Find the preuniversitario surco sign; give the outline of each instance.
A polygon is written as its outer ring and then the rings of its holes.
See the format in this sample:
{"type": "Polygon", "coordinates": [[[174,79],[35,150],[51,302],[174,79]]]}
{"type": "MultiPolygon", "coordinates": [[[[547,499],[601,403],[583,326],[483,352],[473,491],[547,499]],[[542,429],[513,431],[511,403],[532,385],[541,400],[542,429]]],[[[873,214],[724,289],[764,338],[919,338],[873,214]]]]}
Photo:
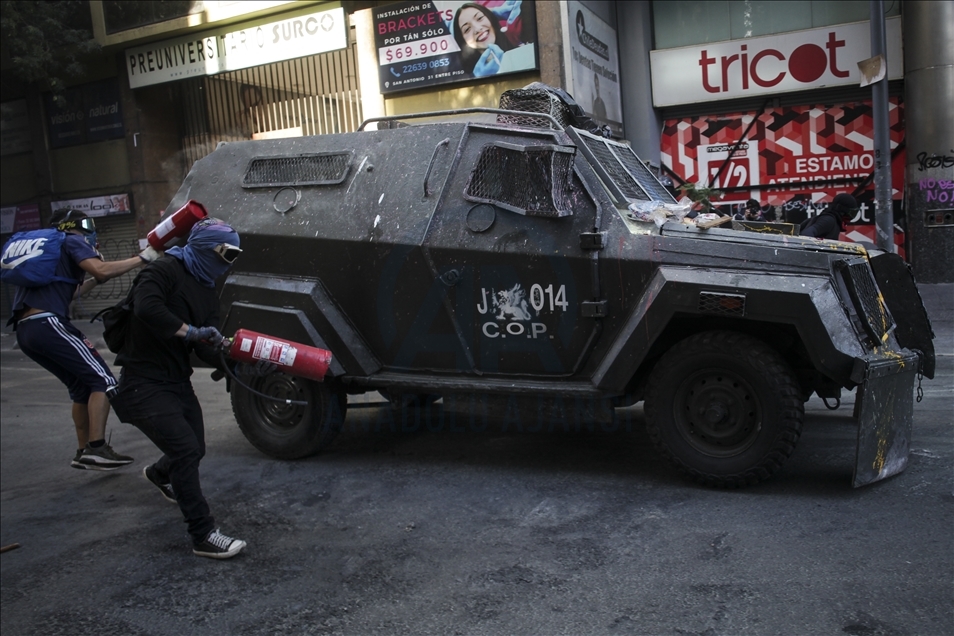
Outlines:
{"type": "Polygon", "coordinates": [[[301,14],[278,21],[253,23],[235,31],[234,27],[167,40],[129,49],[124,54],[130,86],[136,88],[198,76],[209,75],[337,50],[347,47],[347,33],[344,9],[338,8],[325,11],[301,14]]]}

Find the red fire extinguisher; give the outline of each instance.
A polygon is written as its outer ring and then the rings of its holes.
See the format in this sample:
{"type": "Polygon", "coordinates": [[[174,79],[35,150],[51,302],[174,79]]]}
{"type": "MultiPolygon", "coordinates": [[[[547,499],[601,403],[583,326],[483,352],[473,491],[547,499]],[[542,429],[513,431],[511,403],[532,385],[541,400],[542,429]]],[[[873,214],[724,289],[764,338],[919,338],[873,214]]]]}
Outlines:
{"type": "Polygon", "coordinates": [[[289,375],[320,381],[324,378],[332,358],[332,353],[327,350],[281,339],[245,329],[239,329],[234,335],[228,351],[229,358],[236,361],[253,364],[260,360],[266,360],[278,366],[279,370],[289,375]]]}
{"type": "Polygon", "coordinates": [[[190,200],[178,210],[164,219],[152,230],[147,234],[147,241],[154,249],[162,251],[176,244],[179,239],[187,235],[195,224],[208,216],[207,210],[200,202],[190,200]]]}

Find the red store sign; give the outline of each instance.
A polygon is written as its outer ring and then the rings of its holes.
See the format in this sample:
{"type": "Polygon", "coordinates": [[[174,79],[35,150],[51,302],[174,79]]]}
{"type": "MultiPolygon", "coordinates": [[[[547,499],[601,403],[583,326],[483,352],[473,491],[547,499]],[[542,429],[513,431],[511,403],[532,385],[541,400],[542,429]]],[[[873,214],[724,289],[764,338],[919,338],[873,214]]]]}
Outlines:
{"type": "MultiPolygon", "coordinates": [[[[762,113],[749,112],[665,120],[661,142],[661,162],[682,180],[725,189],[724,203],[740,203],[755,197],[764,205],[782,206],[795,198],[809,198],[817,203],[828,201],[839,192],[853,191],[874,170],[873,125],[870,101],[839,104],[767,108],[762,113]],[[747,128],[748,136],[738,143],[747,128]],[[754,125],[748,126],[757,115],[754,125]]],[[[904,181],[904,151],[896,151],[904,139],[903,105],[896,96],[889,100],[890,145],[894,155],[892,165],[893,198],[901,201],[904,181]]],[[[856,223],[874,223],[867,208],[859,212],[856,223]]]]}
{"type": "MultiPolygon", "coordinates": [[[[724,189],[721,205],[739,205],[753,197],[763,206],[773,206],[784,214],[791,212],[809,216],[820,211],[840,192],[855,193],[860,205],[857,214],[849,222],[848,240],[865,240],[874,230],[873,183],[860,187],[874,170],[873,123],[870,101],[838,104],[767,108],[763,111],[692,117],[665,120],[661,142],[661,158],[664,166],[681,180],[724,189]],[[741,135],[748,129],[745,140],[741,135]]],[[[896,222],[901,216],[905,170],[903,103],[896,96],[889,100],[889,131],[892,154],[892,192],[896,222]]]]}
{"type": "MultiPolygon", "coordinates": [[[[859,84],[861,77],[857,63],[870,57],[870,30],[869,21],[795,32],[672,49],[651,51],[651,66],[654,106],[659,107],[803,90],[828,86],[859,84]]],[[[901,50],[901,23],[899,17],[886,20],[889,80],[903,77],[903,60],[901,50]]]]}

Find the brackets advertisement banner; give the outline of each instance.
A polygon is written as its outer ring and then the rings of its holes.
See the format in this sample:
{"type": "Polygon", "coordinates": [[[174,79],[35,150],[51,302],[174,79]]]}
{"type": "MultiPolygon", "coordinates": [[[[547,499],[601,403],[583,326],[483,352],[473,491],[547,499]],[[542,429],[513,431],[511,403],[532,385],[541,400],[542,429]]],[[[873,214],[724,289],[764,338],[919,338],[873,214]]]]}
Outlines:
{"type": "Polygon", "coordinates": [[[435,0],[423,2],[403,2],[374,8],[375,43],[378,56],[380,89],[383,94],[528,71],[538,68],[537,34],[534,2],[527,0],[480,0],[473,2],[435,0]]]}

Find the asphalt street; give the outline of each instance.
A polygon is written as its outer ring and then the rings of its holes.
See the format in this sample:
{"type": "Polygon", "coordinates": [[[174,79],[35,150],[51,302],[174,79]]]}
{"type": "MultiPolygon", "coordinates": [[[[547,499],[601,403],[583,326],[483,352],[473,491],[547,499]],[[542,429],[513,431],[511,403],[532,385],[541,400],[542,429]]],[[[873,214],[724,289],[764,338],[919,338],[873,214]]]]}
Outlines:
{"type": "Polygon", "coordinates": [[[369,403],[352,403],[345,430],[326,453],[298,462],[277,461],[262,455],[245,440],[234,420],[224,386],[198,371],[194,381],[206,415],[208,453],[202,464],[203,487],[222,532],[248,540],[247,552],[223,562],[193,557],[179,511],[140,475],[159,453],[139,431],[110,417],[113,447],[137,459],[131,467],[106,474],[70,469],[75,443],[65,388],[13,347],[14,336],[3,332],[0,386],[0,545],[20,544],[0,556],[0,629],[4,636],[109,634],[169,636],[208,634],[568,634],[941,636],[954,630],[954,284],[921,287],[937,334],[938,374],[925,382],[915,415],[910,464],[903,474],[862,489],[850,488],[856,428],[851,418],[852,393],[832,412],[816,397],[807,404],[804,433],[792,458],[774,480],[737,492],[706,489],[686,482],[657,457],[644,430],[641,406],[619,411],[614,422],[579,430],[535,430],[512,423],[474,421],[436,408],[428,424],[369,403]]]}

